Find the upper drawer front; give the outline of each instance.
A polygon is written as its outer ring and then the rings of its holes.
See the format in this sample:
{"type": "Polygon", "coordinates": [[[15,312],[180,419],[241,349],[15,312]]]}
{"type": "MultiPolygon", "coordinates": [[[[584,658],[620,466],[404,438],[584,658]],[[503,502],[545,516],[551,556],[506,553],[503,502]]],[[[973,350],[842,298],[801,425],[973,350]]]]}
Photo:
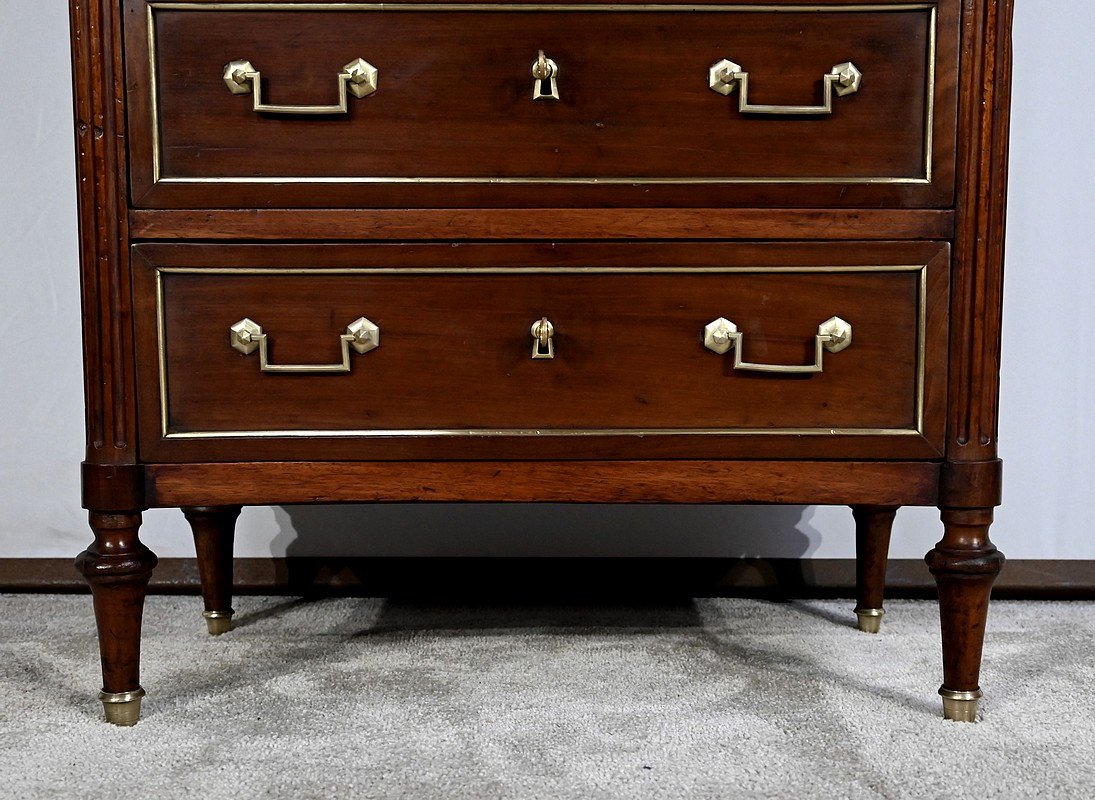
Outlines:
{"type": "Polygon", "coordinates": [[[127,31],[135,203],[149,207],[344,206],[423,207],[525,205],[841,205],[946,206],[952,198],[956,52],[956,2],[818,6],[773,5],[515,5],[151,3],[128,0],[127,31]],[[532,71],[542,49],[553,78],[536,82],[532,71]]]}
{"type": "Polygon", "coordinates": [[[944,243],[901,244],[799,245],[678,245],[670,244],[262,246],[138,245],[136,290],[144,454],[151,460],[293,457],[439,458],[840,456],[933,457],[940,453],[949,250],[944,243]]]}

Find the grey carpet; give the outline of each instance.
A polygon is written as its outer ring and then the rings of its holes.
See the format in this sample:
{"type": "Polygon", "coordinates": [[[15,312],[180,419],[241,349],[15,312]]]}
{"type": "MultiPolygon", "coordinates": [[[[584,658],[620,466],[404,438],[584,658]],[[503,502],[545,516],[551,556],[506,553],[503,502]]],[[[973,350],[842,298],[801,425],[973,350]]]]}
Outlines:
{"type": "Polygon", "coordinates": [[[89,598],[65,596],[0,596],[0,795],[16,798],[670,798],[1090,798],[1095,796],[1095,603],[996,602],[992,608],[983,677],[987,692],[981,724],[944,723],[935,693],[940,677],[937,611],[932,602],[891,602],[881,636],[855,632],[848,601],[809,601],[780,604],[749,600],[700,600],[643,607],[426,607],[375,600],[339,599],[306,602],[281,598],[239,598],[237,630],[216,640],[205,635],[196,597],[153,597],[146,610],[143,681],[148,690],[144,718],[135,729],[114,728],[99,721],[97,654],[89,598]]]}

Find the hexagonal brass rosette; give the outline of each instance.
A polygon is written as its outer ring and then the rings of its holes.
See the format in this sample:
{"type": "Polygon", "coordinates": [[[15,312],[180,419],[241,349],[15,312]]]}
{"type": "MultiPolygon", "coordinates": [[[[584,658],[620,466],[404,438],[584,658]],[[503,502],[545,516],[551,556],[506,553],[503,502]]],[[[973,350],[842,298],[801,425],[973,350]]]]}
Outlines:
{"type": "Polygon", "coordinates": [[[838,353],[852,344],[852,326],[846,321],[839,317],[834,316],[822,323],[818,329],[818,336],[829,337],[822,345],[830,353],[838,353]]]}
{"type": "Polygon", "coordinates": [[[247,317],[230,326],[230,343],[233,348],[245,355],[253,353],[259,346],[259,340],[263,332],[262,327],[247,317]]]}
{"type": "Polygon", "coordinates": [[[722,59],[709,68],[709,88],[723,95],[730,95],[738,85],[737,74],[742,72],[742,67],[738,64],[727,59],[722,59]]]}
{"type": "Polygon", "coordinates": [[[343,72],[349,74],[348,89],[356,98],[362,98],[376,91],[378,87],[378,69],[360,57],[343,66],[343,72]]]}
{"type": "Polygon", "coordinates": [[[234,94],[246,94],[251,92],[253,76],[256,72],[251,62],[244,60],[235,60],[228,63],[224,68],[223,79],[229,90],[234,94]]]}
{"type": "Polygon", "coordinates": [[[859,91],[862,81],[862,74],[854,64],[850,62],[844,62],[833,67],[830,73],[838,78],[834,83],[834,90],[838,96],[845,96],[859,91]]]}
{"type": "Polygon", "coordinates": [[[724,354],[734,347],[735,339],[734,335],[738,332],[736,324],[724,318],[720,317],[706,325],[704,329],[704,346],[715,353],[724,354]]]}
{"type": "Polygon", "coordinates": [[[362,354],[369,352],[379,346],[380,328],[365,317],[360,317],[349,325],[346,330],[347,334],[355,338],[350,344],[357,353],[362,354]]]}

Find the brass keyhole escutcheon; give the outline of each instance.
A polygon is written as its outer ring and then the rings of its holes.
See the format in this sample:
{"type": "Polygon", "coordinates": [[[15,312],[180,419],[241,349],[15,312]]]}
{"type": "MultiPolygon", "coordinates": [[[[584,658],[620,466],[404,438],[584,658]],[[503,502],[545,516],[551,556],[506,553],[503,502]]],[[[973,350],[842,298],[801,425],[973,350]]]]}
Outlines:
{"type": "Polygon", "coordinates": [[[554,347],[553,338],[555,330],[553,325],[545,316],[534,322],[530,330],[533,339],[532,354],[532,359],[554,359],[554,347]]]}
{"type": "Polygon", "coordinates": [[[537,59],[532,66],[532,75],[534,79],[533,90],[533,100],[559,100],[557,79],[558,73],[558,66],[554,61],[546,57],[544,50],[539,50],[537,59]]]}

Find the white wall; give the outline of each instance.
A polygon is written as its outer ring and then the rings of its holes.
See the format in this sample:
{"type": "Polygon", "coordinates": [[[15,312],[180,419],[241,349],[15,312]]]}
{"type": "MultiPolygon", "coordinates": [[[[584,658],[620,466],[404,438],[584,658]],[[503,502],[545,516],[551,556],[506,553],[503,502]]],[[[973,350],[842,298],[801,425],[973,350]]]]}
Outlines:
{"type": "MultiPolygon", "coordinates": [[[[1092,154],[1095,108],[1089,51],[1095,32],[1095,3],[1070,0],[1017,0],[1016,76],[1005,323],[1001,449],[1005,462],[1005,500],[992,536],[1012,558],[1095,558],[1095,536],[1089,535],[1090,507],[1095,494],[1095,158],[1092,154]]],[[[74,556],[90,539],[79,503],[78,471],[83,441],[73,155],[66,3],[0,0],[0,376],[0,557],[74,556]]],[[[851,557],[854,553],[850,514],[843,508],[510,507],[476,506],[248,509],[241,518],[237,555],[327,554],[732,555],[851,557]]],[[[939,536],[937,513],[930,509],[906,509],[898,516],[892,555],[919,558],[939,536]]],[[[148,512],[143,537],[160,556],[191,556],[190,534],[177,510],[148,512]]]]}

